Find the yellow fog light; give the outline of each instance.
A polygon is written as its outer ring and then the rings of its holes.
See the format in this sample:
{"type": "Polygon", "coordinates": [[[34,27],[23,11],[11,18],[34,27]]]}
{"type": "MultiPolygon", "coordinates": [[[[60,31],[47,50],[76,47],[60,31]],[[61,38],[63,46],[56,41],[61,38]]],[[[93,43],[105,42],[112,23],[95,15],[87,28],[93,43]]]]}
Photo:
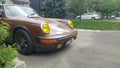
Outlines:
{"type": "Polygon", "coordinates": [[[68,21],[70,22],[68,23],[71,29],[72,28],[74,27],[74,25],[72,21],[68,21]]]}
{"type": "Polygon", "coordinates": [[[58,44],[57,47],[58,49],[62,48],[62,44],[58,44]]]}
{"type": "Polygon", "coordinates": [[[41,27],[43,32],[47,34],[50,33],[50,29],[48,24],[47,23],[43,23],[41,27]]]}

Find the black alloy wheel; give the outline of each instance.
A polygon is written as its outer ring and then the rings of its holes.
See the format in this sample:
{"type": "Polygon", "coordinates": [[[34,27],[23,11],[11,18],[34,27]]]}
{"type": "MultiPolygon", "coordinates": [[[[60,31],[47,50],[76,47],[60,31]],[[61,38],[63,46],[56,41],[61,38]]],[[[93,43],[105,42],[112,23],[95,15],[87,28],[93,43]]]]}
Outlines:
{"type": "Polygon", "coordinates": [[[27,55],[33,53],[34,49],[33,44],[31,38],[28,33],[24,30],[23,29],[19,29],[15,32],[14,36],[14,40],[16,43],[18,51],[22,54],[27,55]]]}

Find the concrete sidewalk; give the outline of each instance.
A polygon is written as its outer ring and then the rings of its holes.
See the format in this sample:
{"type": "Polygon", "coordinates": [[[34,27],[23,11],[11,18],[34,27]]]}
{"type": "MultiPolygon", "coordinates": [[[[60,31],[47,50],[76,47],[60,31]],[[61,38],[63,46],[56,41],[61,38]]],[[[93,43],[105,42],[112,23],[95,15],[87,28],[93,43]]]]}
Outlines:
{"type": "Polygon", "coordinates": [[[25,61],[28,67],[29,68],[120,68],[120,31],[95,31],[78,30],[78,37],[71,45],[66,48],[63,49],[59,51],[51,52],[38,52],[28,56],[20,55],[19,56],[20,60],[21,60],[25,61]]]}

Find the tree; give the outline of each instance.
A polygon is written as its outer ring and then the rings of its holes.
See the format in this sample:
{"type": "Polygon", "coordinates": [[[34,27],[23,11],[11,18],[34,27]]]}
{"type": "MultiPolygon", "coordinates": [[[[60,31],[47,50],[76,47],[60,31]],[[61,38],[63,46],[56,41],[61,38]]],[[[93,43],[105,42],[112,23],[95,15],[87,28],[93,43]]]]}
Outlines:
{"type": "Polygon", "coordinates": [[[105,16],[107,16],[107,19],[109,15],[116,11],[120,9],[120,7],[119,9],[120,3],[119,5],[120,1],[118,0],[110,0],[112,1],[108,0],[93,0],[93,3],[92,8],[96,11],[98,11],[102,13],[102,17],[105,16]]]}
{"type": "Polygon", "coordinates": [[[67,13],[72,13],[73,15],[71,16],[81,15],[86,12],[89,12],[91,8],[92,0],[66,0],[67,4],[67,13]]]}
{"type": "Polygon", "coordinates": [[[96,11],[97,12],[101,12],[103,18],[104,16],[108,17],[113,14],[115,15],[116,13],[118,15],[119,10],[120,12],[120,6],[119,8],[120,4],[120,0],[66,0],[67,4],[67,13],[72,14],[71,16],[81,15],[82,14],[86,12],[96,11]]]}
{"type": "Polygon", "coordinates": [[[85,11],[88,12],[92,11],[91,8],[93,0],[84,0],[84,3],[85,11]]]}
{"type": "Polygon", "coordinates": [[[76,14],[76,15],[81,14],[83,13],[84,7],[84,3],[83,5],[84,0],[66,0],[67,2],[67,8],[68,12],[72,12],[76,14]]]}
{"type": "Polygon", "coordinates": [[[66,4],[65,0],[44,0],[45,5],[42,11],[42,14],[44,14],[46,18],[47,17],[58,18],[62,18],[66,17],[66,7],[65,9],[66,4]]]}

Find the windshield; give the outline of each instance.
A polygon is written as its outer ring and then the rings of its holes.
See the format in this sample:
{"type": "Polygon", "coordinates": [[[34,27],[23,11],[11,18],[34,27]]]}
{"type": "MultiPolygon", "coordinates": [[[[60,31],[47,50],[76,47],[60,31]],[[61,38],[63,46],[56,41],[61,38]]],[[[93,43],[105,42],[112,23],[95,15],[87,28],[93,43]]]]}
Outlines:
{"type": "Polygon", "coordinates": [[[10,6],[5,6],[5,12],[7,17],[14,17],[18,16],[31,17],[38,17],[39,16],[32,8],[23,6],[14,6],[8,5],[10,6]]]}

